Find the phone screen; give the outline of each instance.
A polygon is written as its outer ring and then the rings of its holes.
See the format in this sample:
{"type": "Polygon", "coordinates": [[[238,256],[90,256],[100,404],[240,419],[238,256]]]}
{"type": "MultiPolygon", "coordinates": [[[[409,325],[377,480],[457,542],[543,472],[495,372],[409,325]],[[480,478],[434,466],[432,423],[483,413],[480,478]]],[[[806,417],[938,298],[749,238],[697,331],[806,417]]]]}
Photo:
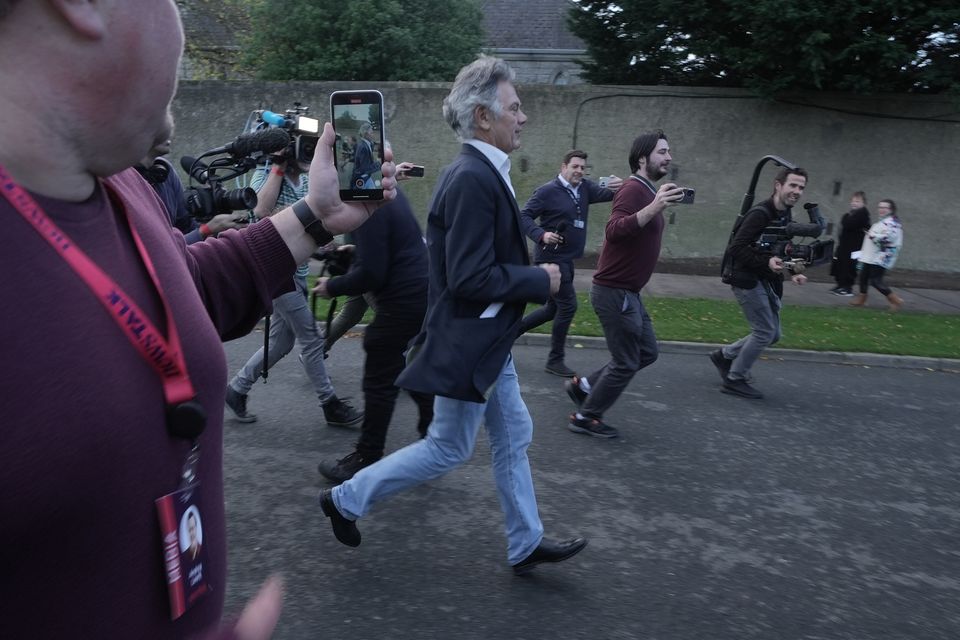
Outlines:
{"type": "Polygon", "coordinates": [[[331,94],[331,108],[332,120],[336,135],[334,154],[339,178],[340,196],[343,201],[360,200],[383,200],[381,169],[385,136],[383,116],[383,98],[381,92],[374,90],[357,91],[338,91],[331,94]]]}

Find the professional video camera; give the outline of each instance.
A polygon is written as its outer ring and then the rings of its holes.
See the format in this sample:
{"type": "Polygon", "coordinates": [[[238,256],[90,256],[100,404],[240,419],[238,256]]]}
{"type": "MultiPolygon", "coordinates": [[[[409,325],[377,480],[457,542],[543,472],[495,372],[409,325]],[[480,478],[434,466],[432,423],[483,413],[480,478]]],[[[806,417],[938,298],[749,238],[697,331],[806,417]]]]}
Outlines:
{"type": "Polygon", "coordinates": [[[784,225],[771,225],[765,228],[756,242],[757,246],[783,259],[785,268],[792,273],[801,273],[808,267],[832,261],[834,240],[817,240],[804,244],[792,242],[793,237],[805,237],[818,238],[826,226],[816,203],[805,203],[804,208],[808,214],[810,223],[789,222],[784,225]]]}
{"type": "Polygon", "coordinates": [[[188,213],[201,221],[205,221],[219,214],[240,210],[252,210],[257,204],[257,194],[252,188],[224,189],[223,182],[240,176],[254,168],[263,156],[285,149],[290,142],[290,135],[280,129],[267,129],[243,134],[230,143],[205,152],[197,158],[190,156],[181,156],[180,164],[191,180],[183,193],[188,213]],[[200,160],[205,157],[229,153],[229,157],[219,158],[208,164],[200,160]]]}
{"type": "MultiPolygon", "coordinates": [[[[827,229],[827,225],[816,203],[807,203],[803,205],[807,213],[809,222],[805,223],[789,220],[774,222],[763,230],[756,242],[757,246],[784,260],[784,268],[795,274],[801,273],[809,266],[814,266],[832,260],[834,240],[816,240],[827,229]],[[792,242],[793,237],[804,237],[815,238],[812,242],[804,244],[792,242]]],[[[776,165],[789,169],[797,169],[796,165],[776,156],[769,155],[763,157],[755,168],[750,184],[742,202],[740,212],[731,232],[728,242],[728,247],[744,218],[753,206],[756,187],[761,170],[768,161],[773,161],[776,165]]],[[[725,252],[721,268],[721,280],[729,284],[733,281],[732,258],[725,252]]]]}
{"type": "Polygon", "coordinates": [[[292,140],[282,156],[286,159],[295,159],[298,163],[308,164],[312,161],[320,134],[320,121],[306,115],[309,111],[309,107],[303,106],[299,102],[295,102],[294,107],[281,114],[266,110],[258,110],[254,112],[259,123],[255,128],[261,130],[266,127],[273,127],[286,131],[292,140]]]}

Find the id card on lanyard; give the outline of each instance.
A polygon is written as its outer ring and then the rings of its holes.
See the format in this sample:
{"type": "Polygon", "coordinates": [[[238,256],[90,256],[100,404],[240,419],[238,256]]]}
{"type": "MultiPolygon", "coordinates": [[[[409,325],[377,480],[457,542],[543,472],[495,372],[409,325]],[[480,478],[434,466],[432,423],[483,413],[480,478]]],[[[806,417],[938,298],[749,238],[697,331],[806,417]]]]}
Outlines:
{"type": "Polygon", "coordinates": [[[156,290],[166,315],[168,336],[164,336],[136,303],[110,275],[105,272],[70,239],[49,217],[31,196],[13,178],[0,164],[0,192],[88,288],[132,345],[156,372],[163,386],[166,408],[166,425],[171,436],[194,442],[181,473],[181,486],[177,491],[156,500],[163,537],[163,552],[167,567],[171,615],[175,619],[209,589],[202,574],[203,547],[194,543],[202,539],[202,526],[197,501],[199,485],[196,481],[196,469],[199,462],[197,439],[205,427],[206,417],[203,408],[195,399],[196,394],[189,376],[175,320],[153,264],[128,211],[120,206],[139,254],[156,290]],[[187,588],[183,589],[184,598],[175,598],[178,587],[172,579],[171,559],[169,554],[171,534],[175,534],[177,546],[186,543],[192,562],[187,569],[187,588]],[[174,532],[170,525],[171,514],[183,524],[174,532]],[[191,584],[191,571],[199,565],[199,578],[191,584]]]}

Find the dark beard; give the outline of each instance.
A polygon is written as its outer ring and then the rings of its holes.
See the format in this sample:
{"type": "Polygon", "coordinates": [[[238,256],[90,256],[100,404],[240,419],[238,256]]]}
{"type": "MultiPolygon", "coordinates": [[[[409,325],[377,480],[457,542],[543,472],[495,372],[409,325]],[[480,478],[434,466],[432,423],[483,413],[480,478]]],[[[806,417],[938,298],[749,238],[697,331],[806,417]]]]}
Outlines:
{"type": "Polygon", "coordinates": [[[642,172],[647,178],[653,182],[657,181],[664,177],[667,173],[667,169],[661,166],[654,170],[650,160],[650,156],[647,156],[643,167],[642,168],[642,172]]]}
{"type": "Polygon", "coordinates": [[[667,170],[661,167],[655,170],[654,170],[648,162],[641,169],[641,174],[652,182],[656,182],[662,178],[667,174],[667,170]]]}

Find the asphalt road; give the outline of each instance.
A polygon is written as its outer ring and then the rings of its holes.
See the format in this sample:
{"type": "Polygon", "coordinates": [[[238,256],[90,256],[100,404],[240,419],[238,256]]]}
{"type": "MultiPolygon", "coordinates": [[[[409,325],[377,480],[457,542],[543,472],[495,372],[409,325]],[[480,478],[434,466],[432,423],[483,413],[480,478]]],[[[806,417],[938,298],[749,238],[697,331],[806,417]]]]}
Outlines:
{"type": "MultiPolygon", "coordinates": [[[[542,346],[518,345],[514,351],[523,391],[537,429],[530,453],[542,518],[549,537],[587,536],[590,545],[574,559],[515,578],[506,563],[502,519],[494,492],[486,439],[481,437],[473,460],[445,477],[391,498],[359,522],[364,544],[354,550],[337,543],[315,500],[324,480],[315,472],[318,460],[348,453],[357,432],[327,427],[295,355],[287,356],[251,394],[249,408],[261,418],[249,426],[227,420],[225,466],[231,568],[227,593],[228,612],[236,612],[270,573],[280,572],[286,579],[285,607],[275,638],[371,639],[747,639],[955,639],[960,637],[960,383],[957,372],[878,366],[852,366],[784,357],[763,360],[755,367],[756,383],[769,397],[755,402],[719,393],[719,378],[702,349],[672,350],[638,375],[606,419],[624,434],[618,441],[598,440],[566,431],[566,418],[572,407],[558,379],[541,371],[546,352],[542,346]]],[[[361,340],[348,337],[337,344],[328,363],[339,394],[360,400],[361,340]]],[[[415,439],[414,403],[402,395],[390,430],[390,450],[415,439]]],[[[263,339],[260,332],[225,345],[232,370],[238,367],[263,339]]],[[[605,361],[604,349],[571,349],[566,363],[586,372],[605,361]]]]}

